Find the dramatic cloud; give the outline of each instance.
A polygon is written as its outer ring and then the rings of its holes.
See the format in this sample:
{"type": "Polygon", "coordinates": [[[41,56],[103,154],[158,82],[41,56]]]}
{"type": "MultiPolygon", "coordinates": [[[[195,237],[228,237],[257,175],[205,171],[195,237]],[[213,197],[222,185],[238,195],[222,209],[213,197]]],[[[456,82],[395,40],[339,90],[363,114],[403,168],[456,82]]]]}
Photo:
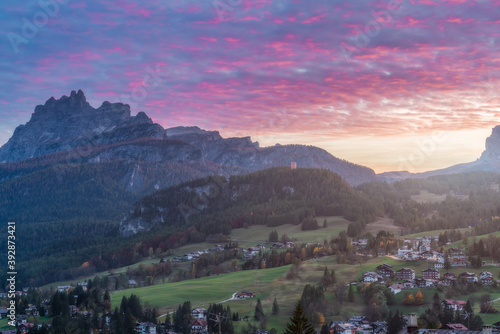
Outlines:
{"type": "Polygon", "coordinates": [[[499,81],[500,1],[384,0],[317,1],[281,0],[155,0],[142,3],[130,0],[102,1],[48,0],[18,2],[7,0],[0,4],[0,32],[2,39],[0,106],[0,143],[4,143],[17,125],[27,121],[35,106],[53,96],[57,98],[76,89],[83,89],[90,103],[97,107],[103,100],[128,102],[135,112],[144,111],[163,126],[191,125],[220,130],[224,136],[250,136],[264,145],[293,142],[317,145],[342,158],[370,166],[378,171],[398,169],[404,160],[420,149],[419,145],[437,133],[445,132],[445,139],[435,143],[435,155],[427,154],[426,159],[413,167],[414,171],[442,167],[475,159],[484,147],[484,139],[492,126],[499,123],[500,101],[496,88],[499,81]]]}

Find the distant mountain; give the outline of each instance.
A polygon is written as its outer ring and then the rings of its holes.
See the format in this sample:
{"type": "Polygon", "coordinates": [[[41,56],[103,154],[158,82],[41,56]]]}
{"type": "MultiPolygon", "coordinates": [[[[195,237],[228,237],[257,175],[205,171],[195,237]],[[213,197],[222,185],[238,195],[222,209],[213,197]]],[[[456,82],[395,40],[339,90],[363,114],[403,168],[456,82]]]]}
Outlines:
{"type": "Polygon", "coordinates": [[[224,165],[239,166],[252,172],[278,166],[290,166],[291,162],[297,162],[298,167],[327,169],[338,174],[351,184],[355,185],[376,180],[376,176],[372,169],[358,165],[336,158],[326,151],[318,147],[301,145],[278,145],[260,148],[258,142],[252,142],[250,137],[236,138],[222,138],[218,131],[208,131],[202,130],[197,127],[178,127],[167,129],[168,138],[178,139],[200,149],[203,159],[224,165]]]}
{"type": "MultiPolygon", "coordinates": [[[[79,90],[59,99],[51,98],[43,105],[37,106],[29,122],[16,128],[13,135],[5,145],[0,148],[0,162],[10,163],[8,170],[0,163],[0,180],[11,179],[25,174],[26,170],[19,171],[19,165],[48,165],[84,163],[99,163],[120,160],[131,162],[129,172],[136,170],[135,177],[147,178],[135,165],[143,163],[153,163],[160,164],[170,162],[185,163],[197,171],[192,179],[200,177],[199,172],[203,170],[202,175],[218,174],[225,175],[239,174],[279,166],[289,166],[292,161],[296,161],[299,167],[322,168],[336,172],[348,182],[354,185],[376,180],[373,170],[337,158],[317,147],[298,145],[275,146],[260,148],[258,142],[251,142],[250,137],[238,138],[222,138],[218,131],[207,131],[194,127],[178,127],[165,130],[161,125],[154,123],[144,112],[140,112],[135,116],[131,116],[129,106],[121,103],[104,102],[96,109],[89,105],[83,92],[79,90]],[[199,168],[205,165],[211,168],[199,168]]],[[[161,188],[175,184],[159,180],[155,183],[161,188]]],[[[140,192],[146,190],[140,187],[133,187],[129,190],[140,192]]]]}
{"type": "Polygon", "coordinates": [[[412,173],[405,171],[398,171],[381,173],[377,175],[378,180],[382,181],[391,182],[409,178],[426,178],[431,176],[464,173],[479,171],[497,172],[500,173],[500,125],[495,127],[492,129],[492,133],[486,140],[485,149],[481,155],[476,161],[454,165],[446,168],[419,173],[412,173]]]}

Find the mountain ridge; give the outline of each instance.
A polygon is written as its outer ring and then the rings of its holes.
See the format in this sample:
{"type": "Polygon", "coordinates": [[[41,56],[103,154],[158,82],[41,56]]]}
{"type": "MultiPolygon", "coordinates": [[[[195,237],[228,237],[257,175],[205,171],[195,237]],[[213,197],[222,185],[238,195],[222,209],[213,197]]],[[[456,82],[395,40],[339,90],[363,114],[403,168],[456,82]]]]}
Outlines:
{"type": "Polygon", "coordinates": [[[218,131],[207,131],[195,126],[185,127],[163,128],[160,124],[154,123],[142,110],[135,116],[131,116],[130,106],[122,103],[111,103],[105,100],[99,108],[94,108],[87,102],[84,92],[79,90],[63,96],[59,100],[52,97],[43,104],[37,106],[31,118],[26,124],[18,126],[7,143],[0,148],[0,162],[13,164],[57,153],[66,152],[68,162],[77,159],[79,163],[96,163],[118,159],[163,163],[172,161],[189,163],[194,162],[204,163],[211,162],[224,166],[233,166],[250,172],[278,166],[289,166],[294,160],[299,167],[324,168],[337,173],[353,185],[376,180],[375,172],[370,168],[354,164],[335,157],[323,149],[312,146],[296,145],[277,145],[266,147],[260,147],[258,142],[252,142],[251,137],[237,137],[223,138],[218,131]],[[142,141],[142,145],[139,149],[134,141],[142,141]],[[112,150],[104,150],[111,146],[112,150]]]}
{"type": "Polygon", "coordinates": [[[424,172],[414,173],[406,171],[393,171],[376,174],[379,181],[392,182],[409,178],[426,178],[431,176],[463,173],[481,171],[495,172],[500,173],[500,125],[497,126],[493,127],[491,135],[485,139],[485,149],[479,158],[474,161],[462,163],[439,169],[424,172]]]}

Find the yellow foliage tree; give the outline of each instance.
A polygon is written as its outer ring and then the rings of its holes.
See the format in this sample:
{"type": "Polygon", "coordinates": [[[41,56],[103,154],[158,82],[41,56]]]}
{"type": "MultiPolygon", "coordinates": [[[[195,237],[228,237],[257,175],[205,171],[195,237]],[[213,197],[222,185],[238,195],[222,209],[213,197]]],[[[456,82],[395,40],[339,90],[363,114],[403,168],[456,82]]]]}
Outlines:
{"type": "Polygon", "coordinates": [[[421,291],[419,291],[415,294],[415,298],[414,303],[417,305],[421,305],[425,303],[423,295],[421,291]]]}
{"type": "Polygon", "coordinates": [[[415,299],[413,295],[410,293],[405,293],[404,299],[403,300],[403,304],[406,305],[413,305],[415,303],[415,299]]]}

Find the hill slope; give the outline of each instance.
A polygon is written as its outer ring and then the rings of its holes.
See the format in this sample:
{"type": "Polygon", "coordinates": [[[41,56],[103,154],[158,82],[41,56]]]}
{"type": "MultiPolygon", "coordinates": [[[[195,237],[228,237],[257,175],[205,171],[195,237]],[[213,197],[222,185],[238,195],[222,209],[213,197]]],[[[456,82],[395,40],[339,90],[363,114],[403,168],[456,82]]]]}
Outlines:
{"type": "Polygon", "coordinates": [[[288,223],[299,224],[308,216],[323,215],[342,215],[352,217],[354,221],[358,217],[373,219],[377,214],[381,214],[368,198],[356,191],[336,174],[326,170],[312,169],[302,169],[290,170],[289,168],[281,167],[233,177],[228,180],[220,177],[209,177],[155,192],[136,203],[120,224],[120,232],[125,236],[148,230],[155,226],[197,226],[198,230],[206,234],[222,233],[226,234],[237,224],[265,224],[272,226],[288,223]]]}

